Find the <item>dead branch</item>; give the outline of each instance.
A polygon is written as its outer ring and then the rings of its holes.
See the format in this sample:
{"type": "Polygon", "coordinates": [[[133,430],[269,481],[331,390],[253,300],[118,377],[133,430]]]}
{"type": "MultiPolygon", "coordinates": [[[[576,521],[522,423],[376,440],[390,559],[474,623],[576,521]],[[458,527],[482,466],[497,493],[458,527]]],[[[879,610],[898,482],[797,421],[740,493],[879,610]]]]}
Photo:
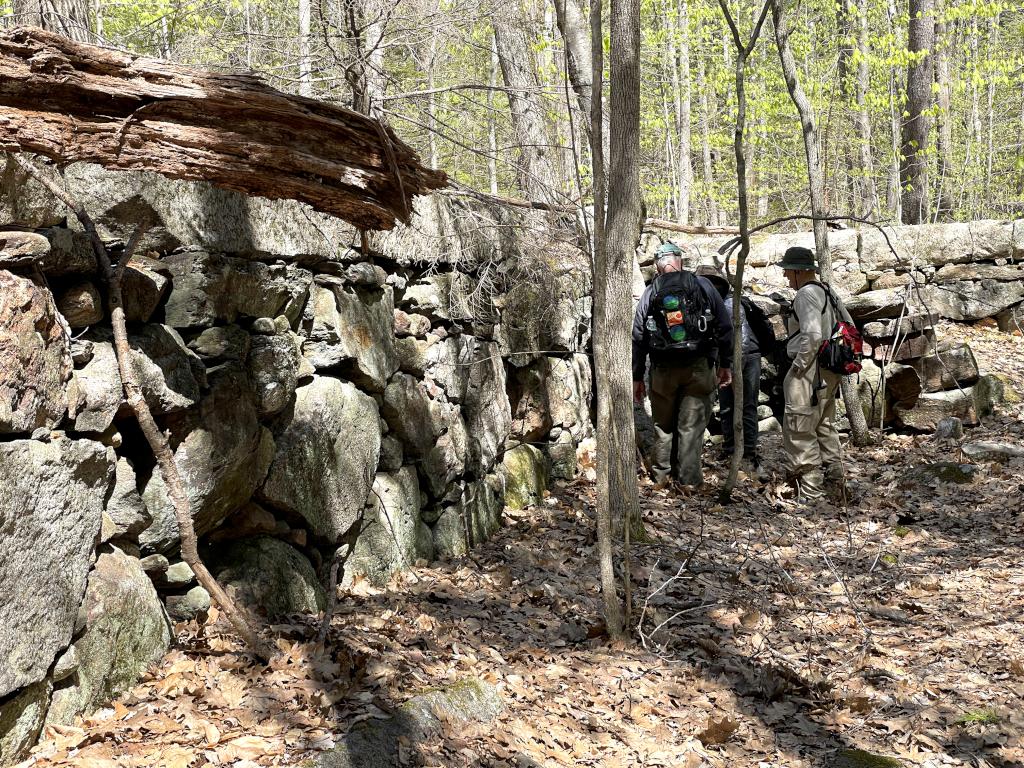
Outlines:
{"type": "Polygon", "coordinates": [[[182,558],[194,572],[198,581],[227,616],[254,654],[266,662],[272,654],[254,630],[245,613],[228,595],[205,566],[198,553],[197,540],[191,512],[191,505],[167,438],[156,423],[132,368],[120,282],[125,268],[146,230],[142,225],[135,231],[116,269],[112,265],[108,252],[85,208],[66,191],[23,157],[13,154],[12,159],[21,169],[34,178],[73,211],[89,236],[108,289],[108,298],[114,335],[114,349],[125,397],[137,420],[157,461],[174,510],[180,533],[182,558]]]}

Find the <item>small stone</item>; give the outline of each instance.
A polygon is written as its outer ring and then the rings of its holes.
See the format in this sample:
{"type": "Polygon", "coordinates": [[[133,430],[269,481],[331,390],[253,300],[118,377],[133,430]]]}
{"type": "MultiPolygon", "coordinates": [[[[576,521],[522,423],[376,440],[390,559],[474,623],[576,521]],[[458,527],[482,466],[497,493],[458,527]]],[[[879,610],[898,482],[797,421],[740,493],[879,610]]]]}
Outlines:
{"type": "Polygon", "coordinates": [[[211,599],[209,593],[202,586],[196,586],[183,595],[168,595],[165,602],[168,615],[172,618],[179,621],[188,621],[200,614],[208,612],[211,606],[211,599]]]}
{"type": "Polygon", "coordinates": [[[65,318],[71,328],[82,328],[93,325],[101,321],[104,316],[102,299],[96,286],[90,281],[78,281],[64,291],[57,300],[57,308],[65,318]]]}
{"type": "Polygon", "coordinates": [[[73,339],[71,342],[71,352],[73,363],[77,369],[85,365],[92,359],[94,352],[94,345],[92,341],[81,339],[73,339]]]}
{"type": "Polygon", "coordinates": [[[45,443],[50,442],[51,436],[51,430],[46,427],[38,427],[32,432],[31,439],[34,440],[45,443]]]}
{"type": "Polygon", "coordinates": [[[253,321],[251,329],[254,334],[269,335],[274,335],[277,331],[274,319],[265,317],[261,317],[253,321]]]}
{"type": "Polygon", "coordinates": [[[200,335],[189,343],[188,347],[202,357],[208,359],[244,359],[248,351],[250,342],[250,336],[242,329],[234,324],[227,326],[219,326],[205,329],[200,335]]]}
{"type": "Polygon", "coordinates": [[[144,571],[152,578],[154,574],[162,574],[166,572],[169,566],[169,562],[165,555],[155,553],[140,559],[140,563],[144,571]]]}
{"type": "Polygon", "coordinates": [[[928,483],[939,481],[960,484],[967,484],[973,481],[978,471],[976,466],[969,464],[960,464],[953,462],[937,462],[913,468],[910,473],[912,479],[928,483]]]}
{"type": "Polygon", "coordinates": [[[778,419],[773,416],[762,420],[758,424],[758,433],[767,433],[780,432],[782,431],[782,427],[778,419]]]}
{"type": "Polygon", "coordinates": [[[279,315],[273,319],[275,329],[278,334],[285,334],[291,330],[291,324],[287,317],[283,315],[279,315]]]}
{"type": "Polygon", "coordinates": [[[758,406],[757,411],[757,415],[760,420],[764,420],[773,417],[773,412],[770,406],[764,404],[758,406]]]}
{"type": "Polygon", "coordinates": [[[962,449],[964,456],[972,461],[992,461],[1000,463],[1006,463],[1013,459],[1024,458],[1024,448],[1012,444],[989,441],[978,441],[963,445],[962,449]]]}
{"type": "Polygon", "coordinates": [[[79,670],[79,660],[76,646],[72,644],[64,653],[59,656],[51,673],[51,678],[54,683],[59,682],[69,677],[79,670]]]}
{"type": "Polygon", "coordinates": [[[186,562],[182,561],[169,565],[164,575],[163,584],[170,587],[182,587],[192,583],[195,579],[195,575],[191,567],[186,562]]]}
{"type": "Polygon", "coordinates": [[[941,419],[936,426],[935,434],[935,438],[939,440],[950,439],[958,439],[963,437],[964,431],[962,420],[956,417],[947,417],[941,419]]]}

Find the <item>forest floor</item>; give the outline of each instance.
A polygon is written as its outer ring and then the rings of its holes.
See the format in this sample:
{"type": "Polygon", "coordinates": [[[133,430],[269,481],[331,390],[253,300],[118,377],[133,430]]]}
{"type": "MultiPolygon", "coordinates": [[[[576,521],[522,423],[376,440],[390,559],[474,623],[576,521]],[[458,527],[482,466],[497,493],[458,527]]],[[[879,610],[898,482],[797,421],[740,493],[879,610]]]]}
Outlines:
{"type": "MultiPolygon", "coordinates": [[[[273,626],[281,653],[270,668],[257,667],[235,642],[223,620],[177,625],[179,644],[132,693],[73,728],[50,729],[26,766],[287,766],[343,740],[347,728],[366,719],[384,718],[414,693],[477,676],[498,686],[505,709],[492,723],[456,728],[423,743],[402,745],[403,764],[435,766],[872,766],[1024,766],[1024,460],[978,464],[973,481],[962,485],[930,479],[917,468],[936,461],[961,461],[958,445],[923,436],[888,434],[877,447],[845,452],[854,498],[848,507],[804,508],[782,497],[780,483],[743,484],[728,507],[716,502],[716,478],[697,496],[684,499],[641,482],[642,506],[649,542],[633,546],[632,568],[635,610],[643,635],[614,646],[602,632],[593,520],[593,483],[585,478],[556,487],[538,508],[506,514],[506,529],[459,561],[418,568],[381,590],[359,582],[340,600],[327,654],[317,653],[314,619],[273,626]],[[854,749],[895,760],[865,763],[854,749]]],[[[1024,382],[1024,340],[988,328],[954,328],[970,342],[983,368],[1024,382]]],[[[966,440],[1000,440],[1024,446],[1024,406],[1012,403],[968,433],[966,440]]],[[[768,466],[778,465],[778,437],[769,437],[763,449],[768,466]]],[[[725,465],[710,463],[708,475],[722,476],[725,465]]]]}

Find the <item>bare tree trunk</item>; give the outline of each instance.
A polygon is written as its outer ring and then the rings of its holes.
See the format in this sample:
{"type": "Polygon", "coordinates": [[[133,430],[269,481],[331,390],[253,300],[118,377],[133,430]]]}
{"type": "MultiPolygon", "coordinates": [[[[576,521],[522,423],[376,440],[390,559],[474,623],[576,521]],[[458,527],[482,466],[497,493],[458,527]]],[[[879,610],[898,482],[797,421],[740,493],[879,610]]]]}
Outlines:
{"type": "Polygon", "coordinates": [[[593,68],[587,22],[576,0],[554,0],[557,22],[566,50],[568,76],[577,100],[585,132],[589,140],[591,129],[592,74],[593,68]]]}
{"type": "Polygon", "coordinates": [[[857,4],[858,22],[858,31],[857,38],[858,56],[856,86],[856,109],[854,113],[854,120],[857,133],[861,169],[864,175],[861,189],[862,197],[861,215],[865,216],[878,215],[878,196],[874,171],[871,122],[867,106],[867,98],[870,88],[870,82],[867,2],[861,2],[857,4]]]}
{"type": "Polygon", "coordinates": [[[63,189],[28,161],[17,155],[10,155],[16,164],[39,182],[74,212],[88,235],[108,289],[108,298],[114,337],[115,354],[125,396],[157,461],[173,506],[181,540],[180,551],[182,558],[194,572],[199,583],[226,615],[252,651],[266,662],[272,654],[253,629],[246,614],[227,594],[208,570],[199,556],[189,499],[167,438],[155,421],[139,384],[132,364],[122,297],[121,284],[123,273],[145,230],[141,227],[132,238],[116,269],[112,266],[109,255],[84,207],[63,189]]]}
{"type": "MultiPolygon", "coordinates": [[[[990,77],[987,90],[987,115],[988,119],[986,163],[985,168],[985,214],[989,216],[992,206],[992,169],[994,150],[994,107],[996,82],[994,77],[990,77]]],[[[989,19],[989,51],[1000,51],[999,38],[999,21],[1000,15],[998,11],[989,19]]]]}
{"type": "MultiPolygon", "coordinates": [[[[853,95],[853,27],[849,0],[837,0],[836,6],[837,26],[839,42],[837,63],[840,94],[843,112],[852,111],[853,95]]],[[[846,173],[846,186],[851,208],[857,214],[861,213],[859,209],[860,191],[863,180],[863,169],[858,167],[857,159],[856,142],[849,143],[843,142],[842,152],[846,173]]]]}
{"type": "Polygon", "coordinates": [[[612,421],[608,368],[601,367],[611,356],[607,338],[602,334],[608,323],[606,301],[607,293],[607,247],[605,231],[605,176],[603,142],[603,53],[602,2],[593,0],[590,13],[591,28],[592,76],[591,123],[593,127],[591,150],[594,180],[594,327],[593,338],[598,418],[598,464],[596,516],[599,564],[606,625],[610,636],[620,638],[624,632],[622,604],[618,598],[614,564],[610,459],[613,455],[603,447],[605,430],[612,421]]]}
{"type": "Polygon", "coordinates": [[[735,74],[737,109],[734,131],[734,150],[736,162],[738,208],[739,212],[740,248],[732,281],[732,285],[735,298],[732,304],[734,374],[732,384],[734,400],[740,406],[733,409],[734,441],[735,445],[729,472],[721,493],[723,500],[729,501],[737,480],[744,444],[742,420],[743,387],[742,364],[742,303],[738,299],[742,295],[744,266],[750,250],[749,215],[747,180],[747,158],[745,144],[746,112],[746,89],[745,70],[748,58],[755,47],[768,13],[770,0],[765,0],[748,42],[744,43],[740,35],[739,29],[728,8],[727,0],[717,0],[729,27],[736,53],[735,74]]]}
{"type": "Polygon", "coordinates": [[[298,71],[299,91],[300,95],[308,97],[312,95],[311,72],[312,66],[310,48],[311,9],[309,0],[298,0],[298,44],[299,48],[298,71]]]}
{"type": "Polygon", "coordinates": [[[80,42],[89,42],[91,37],[89,22],[89,0],[13,0],[12,7],[15,25],[34,26],[51,31],[80,42]]]}
{"type": "Polygon", "coordinates": [[[698,53],[697,58],[697,87],[701,112],[700,125],[702,156],[702,178],[705,196],[706,212],[706,225],[711,226],[719,226],[717,203],[715,199],[715,183],[711,152],[710,127],[711,116],[709,102],[709,90],[706,78],[706,66],[704,56],[698,53]]]}
{"type": "Polygon", "coordinates": [[[935,31],[935,80],[937,87],[937,173],[935,211],[935,219],[948,218],[954,212],[948,178],[953,171],[952,150],[951,92],[947,32],[947,27],[943,17],[944,3],[940,0],[936,8],[935,31]]]}
{"type": "Polygon", "coordinates": [[[689,13],[688,0],[677,0],[676,17],[676,26],[679,32],[679,46],[678,61],[673,61],[673,83],[676,100],[676,131],[678,138],[678,162],[677,221],[681,224],[688,224],[690,219],[691,196],[693,183],[693,168],[691,154],[691,91],[689,25],[689,13]]]}
{"type": "Polygon", "coordinates": [[[497,121],[494,109],[494,89],[497,83],[497,75],[499,67],[495,41],[491,39],[489,84],[491,88],[487,95],[488,117],[488,171],[491,195],[497,195],[499,190],[498,183],[497,160],[497,121]]]}
{"type": "Polygon", "coordinates": [[[919,224],[927,221],[927,157],[926,152],[930,123],[927,110],[931,107],[932,69],[932,50],[934,46],[935,29],[933,10],[933,0],[910,0],[909,10],[908,49],[911,55],[906,84],[907,101],[901,131],[901,149],[900,182],[902,193],[902,221],[906,224],[919,224]]]}
{"type": "Polygon", "coordinates": [[[519,147],[519,163],[517,169],[518,188],[530,199],[555,202],[560,188],[554,160],[554,155],[544,121],[544,111],[536,97],[540,87],[532,55],[523,24],[523,14],[518,2],[511,5],[511,12],[506,18],[494,19],[493,28],[497,54],[506,87],[512,122],[519,147]]]}
{"type": "MultiPolygon", "coordinates": [[[[828,215],[824,195],[825,184],[819,154],[818,137],[813,109],[799,80],[796,65],[789,42],[789,32],[783,8],[783,0],[772,0],[772,12],[778,50],[784,76],[790,96],[799,113],[804,141],[808,172],[809,190],[815,243],[821,278],[827,283],[831,283],[833,278],[827,226],[824,218],[828,215]]],[[[855,445],[866,445],[870,440],[868,424],[860,404],[859,391],[848,376],[841,379],[842,393],[855,445]]]]}

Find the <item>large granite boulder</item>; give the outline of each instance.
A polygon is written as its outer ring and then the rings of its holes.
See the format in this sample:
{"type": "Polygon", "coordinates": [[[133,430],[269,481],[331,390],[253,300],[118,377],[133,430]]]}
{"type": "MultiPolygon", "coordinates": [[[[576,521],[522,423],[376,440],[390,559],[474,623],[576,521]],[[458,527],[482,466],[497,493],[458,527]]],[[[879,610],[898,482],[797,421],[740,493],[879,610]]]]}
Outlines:
{"type": "Polygon", "coordinates": [[[482,342],[473,336],[459,335],[434,345],[426,353],[428,360],[426,377],[440,385],[449,401],[461,406],[468,439],[468,467],[479,476],[490,470],[511,429],[511,411],[507,394],[504,367],[497,344],[490,342],[482,342]]]}
{"type": "Polygon", "coordinates": [[[1013,227],[1011,222],[978,221],[969,223],[952,223],[921,226],[908,225],[884,228],[885,234],[874,228],[865,228],[861,233],[860,259],[861,267],[867,273],[889,269],[909,270],[912,265],[940,266],[950,264],[992,260],[1010,256],[1013,227]],[[892,249],[886,242],[886,235],[892,249]]]}
{"type": "Polygon", "coordinates": [[[57,305],[58,309],[72,329],[81,329],[98,323],[104,319],[104,313],[103,300],[96,285],[91,280],[79,280],[64,288],[57,297],[57,305]]]}
{"type": "Polygon", "coordinates": [[[468,452],[468,437],[459,406],[445,400],[441,391],[435,387],[432,394],[430,386],[402,373],[396,373],[385,390],[382,413],[391,431],[404,445],[407,458],[419,466],[429,492],[435,497],[442,496],[446,487],[464,473],[468,452]]]}
{"type": "Polygon", "coordinates": [[[933,354],[925,355],[909,364],[918,372],[924,392],[937,392],[961,386],[973,385],[979,379],[979,369],[973,353],[967,343],[943,345],[933,354]]]}
{"type": "Polygon", "coordinates": [[[415,467],[406,466],[394,473],[378,473],[375,477],[362,529],[346,567],[346,575],[362,574],[375,584],[383,584],[395,572],[412,566],[419,559],[431,560],[434,556],[432,533],[420,517],[420,488],[415,467]]]}
{"type": "Polygon", "coordinates": [[[87,233],[80,231],[74,231],[65,227],[49,227],[40,231],[50,242],[50,250],[42,259],[41,269],[49,277],[61,277],[69,275],[91,275],[98,272],[98,264],[91,240],[87,233]]]}
{"type": "Polygon", "coordinates": [[[26,688],[0,704],[0,765],[5,766],[13,765],[28,755],[30,749],[36,742],[44,723],[52,689],[52,684],[48,678],[26,688]]]}
{"type": "Polygon", "coordinates": [[[297,389],[294,405],[281,416],[282,425],[276,435],[277,450],[259,497],[265,505],[304,517],[315,536],[333,543],[350,528],[366,504],[379,459],[381,432],[377,403],[350,383],[331,378],[316,376],[309,383],[297,389]]]}
{"type": "MultiPolygon", "coordinates": [[[[270,431],[260,425],[255,396],[246,373],[237,366],[229,365],[211,376],[211,389],[200,401],[199,407],[180,415],[171,427],[176,461],[188,494],[196,532],[200,535],[213,529],[225,518],[248,501],[265,477],[274,453],[274,442],[270,431]]],[[[146,552],[168,552],[176,546],[180,537],[176,518],[160,469],[154,469],[143,491],[143,499],[154,522],[138,536],[146,552]]]]}
{"type": "MultiPolygon", "coordinates": [[[[155,416],[188,410],[199,401],[201,389],[206,386],[206,370],[200,358],[187,348],[179,334],[169,326],[152,324],[144,326],[128,336],[132,367],[147,403],[155,416]]],[[[91,335],[93,357],[85,366],[74,374],[75,386],[69,414],[75,421],[75,431],[104,432],[120,412],[125,413],[127,409],[110,332],[100,330],[91,335]]]]}
{"type": "Polygon", "coordinates": [[[531,365],[513,370],[508,388],[513,418],[511,435],[525,442],[535,441],[544,438],[552,427],[560,427],[571,431],[576,438],[582,436],[590,423],[589,410],[592,383],[589,357],[585,355],[574,355],[567,358],[543,357],[531,365]]]}
{"type": "Polygon", "coordinates": [[[315,284],[303,317],[303,329],[306,339],[303,345],[303,355],[318,369],[340,369],[345,376],[370,391],[382,392],[391,376],[400,367],[394,340],[394,311],[392,290],[389,285],[381,289],[366,289],[354,287],[338,281],[327,287],[315,284]]]}
{"type": "Polygon", "coordinates": [[[172,274],[172,288],[164,308],[165,322],[176,328],[189,328],[233,322],[241,318],[251,319],[284,315],[293,324],[298,320],[310,289],[312,274],[307,270],[291,264],[269,264],[195,250],[189,250],[163,258],[162,262],[172,274]]]}
{"type": "Polygon", "coordinates": [[[310,562],[294,547],[276,538],[262,536],[221,545],[208,557],[211,569],[220,583],[244,603],[274,619],[293,613],[317,613],[325,608],[326,600],[324,591],[310,562]]]}
{"type": "Polygon", "coordinates": [[[135,685],[149,666],[161,658],[170,645],[170,632],[162,605],[153,585],[138,560],[115,549],[99,556],[89,578],[81,613],[85,620],[85,632],[74,642],[77,670],[66,685],[59,685],[53,694],[47,717],[47,724],[70,725],[78,714],[88,713],[109,702],[135,685]]]}
{"type": "Polygon", "coordinates": [[[986,278],[977,280],[960,280],[939,284],[930,284],[922,289],[923,299],[929,310],[949,319],[963,321],[971,321],[994,316],[1024,299],[1024,281],[1007,282],[995,279],[986,278]]]}
{"type": "MultiPolygon", "coordinates": [[[[358,236],[353,227],[343,220],[314,211],[307,205],[289,200],[272,200],[250,197],[203,182],[175,181],[152,172],[107,170],[88,162],[72,163],[63,170],[64,184],[76,199],[87,199],[102,238],[126,242],[140,221],[152,223],[140,250],[170,251],[184,244],[193,244],[212,251],[258,256],[271,253],[286,257],[332,258],[339,252],[338,243],[351,242],[358,236]]],[[[4,221],[30,227],[52,226],[67,218],[73,221],[73,214],[48,192],[8,161],[6,173],[0,176],[0,217],[4,221]]],[[[43,169],[55,178],[59,173],[49,165],[43,169]]]]}
{"type": "Polygon", "coordinates": [[[401,304],[404,309],[430,317],[445,320],[485,320],[491,313],[489,302],[485,302],[478,294],[478,282],[473,278],[461,272],[454,271],[429,275],[410,285],[405,289],[401,304]]]}
{"type": "Polygon", "coordinates": [[[41,267],[50,251],[49,241],[43,236],[37,233],[14,231],[0,232],[0,269],[29,270],[36,267],[41,267]]]}
{"type": "Polygon", "coordinates": [[[99,532],[104,502],[114,478],[114,462],[104,446],[91,440],[73,441],[64,437],[45,443],[28,439],[0,443],[0,576],[0,659],[0,697],[44,679],[58,651],[66,647],[71,639],[99,532]]]}
{"type": "Polygon", "coordinates": [[[51,292],[31,279],[0,270],[0,433],[30,433],[40,427],[54,428],[63,417],[67,407],[66,384],[71,376],[70,330],[57,311],[51,292]]]}

